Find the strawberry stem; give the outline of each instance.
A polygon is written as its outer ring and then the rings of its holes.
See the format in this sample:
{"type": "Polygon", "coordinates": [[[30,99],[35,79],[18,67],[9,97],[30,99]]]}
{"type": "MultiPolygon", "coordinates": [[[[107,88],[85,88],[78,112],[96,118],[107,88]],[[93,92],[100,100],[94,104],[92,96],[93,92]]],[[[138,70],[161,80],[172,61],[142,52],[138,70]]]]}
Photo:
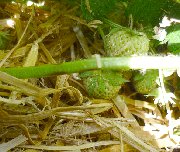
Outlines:
{"type": "Polygon", "coordinates": [[[113,57],[101,58],[99,59],[95,58],[80,60],[58,64],[48,64],[39,66],[29,67],[24,67],[4,68],[0,68],[0,71],[5,72],[9,74],[18,78],[26,79],[27,78],[35,78],[46,77],[48,76],[61,74],[68,73],[74,73],[97,69],[110,70],[116,70],[145,69],[179,69],[180,67],[180,57],[176,56],[159,57],[155,56],[135,56],[133,57],[113,57]],[[99,67],[97,63],[101,63],[101,67],[99,67]],[[101,61],[96,61],[99,60],[101,61]]]}

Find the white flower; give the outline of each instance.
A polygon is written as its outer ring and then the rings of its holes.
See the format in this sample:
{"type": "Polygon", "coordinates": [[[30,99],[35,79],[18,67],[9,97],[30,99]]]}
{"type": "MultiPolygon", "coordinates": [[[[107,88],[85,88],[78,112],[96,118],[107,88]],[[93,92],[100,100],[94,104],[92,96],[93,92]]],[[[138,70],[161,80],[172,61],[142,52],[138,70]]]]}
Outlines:
{"type": "Polygon", "coordinates": [[[167,33],[165,29],[157,27],[156,25],[154,28],[155,36],[154,34],[153,38],[159,40],[160,41],[164,41],[166,37],[167,33]]]}

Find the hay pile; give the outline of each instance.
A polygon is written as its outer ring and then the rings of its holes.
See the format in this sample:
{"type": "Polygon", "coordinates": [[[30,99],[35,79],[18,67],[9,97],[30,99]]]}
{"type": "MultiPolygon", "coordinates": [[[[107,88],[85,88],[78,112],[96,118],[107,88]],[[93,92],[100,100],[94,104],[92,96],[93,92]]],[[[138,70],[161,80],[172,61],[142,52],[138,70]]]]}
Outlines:
{"type": "MultiPolygon", "coordinates": [[[[17,152],[21,151],[28,152],[55,151],[96,151],[100,152],[131,151],[147,151],[159,152],[161,148],[167,148],[172,149],[178,145],[180,141],[179,133],[180,135],[179,104],[179,88],[175,85],[180,82],[176,73],[169,77],[169,85],[177,96],[177,99],[171,101],[177,103],[174,107],[173,103],[162,105],[154,104],[154,99],[136,93],[129,82],[124,85],[121,89],[118,96],[110,100],[92,98],[88,96],[82,82],[77,73],[59,75],[43,78],[19,79],[4,73],[0,71],[0,151],[8,151],[17,152]]],[[[105,55],[103,47],[103,41],[98,32],[97,26],[103,23],[99,20],[88,22],[82,18],[80,7],[80,1],[62,1],[58,2],[54,1],[46,1],[44,6],[33,5],[29,6],[25,3],[0,3],[1,12],[0,27],[0,67],[21,67],[36,66],[46,64],[54,64],[72,61],[86,58],[93,54],[98,54],[105,55]]],[[[165,98],[170,100],[172,94],[168,94],[165,98]]]]}

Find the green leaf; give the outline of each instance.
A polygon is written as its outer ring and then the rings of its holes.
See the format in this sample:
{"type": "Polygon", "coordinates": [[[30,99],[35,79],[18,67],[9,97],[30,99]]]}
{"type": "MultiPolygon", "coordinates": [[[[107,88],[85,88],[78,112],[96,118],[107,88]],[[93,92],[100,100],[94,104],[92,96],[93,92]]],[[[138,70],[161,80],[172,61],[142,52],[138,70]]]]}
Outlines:
{"type": "Polygon", "coordinates": [[[101,19],[101,18],[106,16],[109,12],[113,10],[114,7],[115,9],[116,0],[81,0],[81,7],[82,13],[84,18],[89,21],[95,19],[101,19]]]}
{"type": "Polygon", "coordinates": [[[176,1],[178,3],[180,3],[180,0],[173,0],[176,1]]]}
{"type": "Polygon", "coordinates": [[[158,24],[163,15],[163,13],[164,15],[167,9],[168,11],[168,1],[166,0],[133,0],[130,4],[127,9],[127,15],[128,15],[132,14],[133,18],[134,19],[146,25],[150,25],[154,26],[158,24]]]}
{"type": "Polygon", "coordinates": [[[167,7],[169,7],[167,16],[171,18],[173,18],[180,19],[180,0],[176,0],[176,3],[175,1],[174,3],[175,0],[173,2],[172,0],[169,2],[169,6],[167,7]]]}
{"type": "Polygon", "coordinates": [[[7,36],[9,36],[8,32],[6,32],[0,31],[0,50],[6,49],[6,48],[8,44],[9,37],[7,36]]]}
{"type": "Polygon", "coordinates": [[[176,24],[171,26],[167,29],[168,35],[167,33],[166,39],[168,42],[168,48],[171,53],[175,54],[179,54],[180,52],[180,24],[176,24]]]}

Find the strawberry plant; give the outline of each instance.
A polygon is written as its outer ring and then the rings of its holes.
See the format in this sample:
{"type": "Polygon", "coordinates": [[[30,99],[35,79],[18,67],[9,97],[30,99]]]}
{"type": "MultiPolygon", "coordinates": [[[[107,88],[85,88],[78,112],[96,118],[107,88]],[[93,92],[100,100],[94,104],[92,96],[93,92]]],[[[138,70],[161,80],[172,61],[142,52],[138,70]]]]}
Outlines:
{"type": "Polygon", "coordinates": [[[43,151],[97,151],[101,152],[108,151],[125,151],[158,152],[163,150],[172,151],[179,143],[180,97],[180,44],[179,33],[180,5],[179,0],[59,0],[38,0],[6,0],[0,3],[0,49],[4,50],[0,52],[0,141],[0,151],[31,151],[31,149],[43,151]]]}
{"type": "Polygon", "coordinates": [[[177,25],[173,25],[167,28],[167,32],[168,32],[166,39],[168,42],[168,48],[171,53],[176,54],[180,54],[180,43],[179,45],[180,41],[180,26],[178,23],[177,25]]]}

